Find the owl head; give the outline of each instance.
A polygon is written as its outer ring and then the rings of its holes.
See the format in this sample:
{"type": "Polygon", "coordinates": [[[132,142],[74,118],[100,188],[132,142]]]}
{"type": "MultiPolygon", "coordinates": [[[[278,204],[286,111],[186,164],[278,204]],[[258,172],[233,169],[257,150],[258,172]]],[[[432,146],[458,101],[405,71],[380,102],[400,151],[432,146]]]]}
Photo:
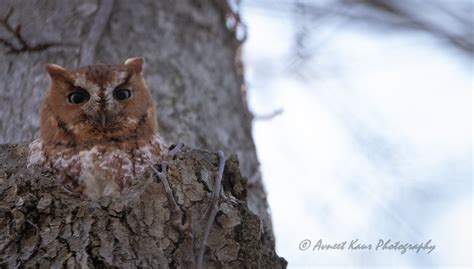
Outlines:
{"type": "Polygon", "coordinates": [[[124,64],[108,65],[99,64],[86,66],[74,69],[67,69],[55,64],[46,64],[45,68],[51,78],[51,86],[45,97],[41,110],[41,120],[40,124],[41,138],[45,144],[52,144],[82,146],[92,146],[96,144],[134,140],[138,137],[143,138],[150,137],[158,131],[155,108],[151,95],[148,89],[143,76],[143,67],[144,59],[140,57],[127,59],[124,64]]]}

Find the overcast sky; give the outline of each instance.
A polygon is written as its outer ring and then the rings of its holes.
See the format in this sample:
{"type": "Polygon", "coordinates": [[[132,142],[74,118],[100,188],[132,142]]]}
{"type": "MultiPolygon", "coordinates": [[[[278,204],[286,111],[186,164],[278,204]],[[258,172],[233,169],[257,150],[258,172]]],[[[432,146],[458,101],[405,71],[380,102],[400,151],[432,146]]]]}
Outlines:
{"type": "Polygon", "coordinates": [[[473,76],[472,62],[428,36],[417,33],[377,33],[354,27],[340,27],[330,24],[318,28],[318,35],[309,43],[313,46],[311,62],[300,65],[291,57],[294,19],[245,6],[241,12],[249,30],[244,52],[251,110],[257,115],[264,115],[281,108],[284,112],[272,120],[254,122],[254,135],[272,213],[278,253],[289,261],[289,268],[324,266],[405,266],[415,268],[421,267],[470,266],[472,252],[472,98],[473,76]],[[414,244],[430,242],[436,247],[430,254],[410,250],[403,254],[397,250],[374,250],[380,239],[414,244]],[[372,250],[337,250],[311,250],[320,238],[325,245],[356,239],[366,245],[372,244],[372,250]],[[299,245],[304,238],[311,240],[310,250],[300,251],[299,245]]]}

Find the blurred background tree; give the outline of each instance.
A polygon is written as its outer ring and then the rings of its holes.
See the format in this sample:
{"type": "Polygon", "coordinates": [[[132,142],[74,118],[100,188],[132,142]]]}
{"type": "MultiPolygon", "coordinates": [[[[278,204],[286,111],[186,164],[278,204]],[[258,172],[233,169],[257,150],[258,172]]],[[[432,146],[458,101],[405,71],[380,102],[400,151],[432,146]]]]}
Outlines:
{"type": "Polygon", "coordinates": [[[254,122],[254,136],[262,163],[262,172],[266,180],[279,253],[288,258],[290,266],[409,266],[417,267],[467,265],[471,255],[469,237],[472,212],[471,206],[472,192],[472,94],[474,2],[470,0],[356,1],[331,0],[297,1],[240,1],[241,13],[248,28],[245,56],[251,108],[257,116],[254,122]],[[377,236],[416,242],[430,238],[437,242],[439,253],[429,256],[399,256],[388,254],[341,252],[316,255],[298,250],[295,246],[305,238],[329,242],[334,239],[362,238],[375,241],[377,236]],[[464,251],[455,252],[448,249],[462,244],[464,251]]]}
{"type": "Polygon", "coordinates": [[[387,35],[391,35],[401,31],[409,31],[420,34],[427,34],[432,36],[458,52],[459,56],[470,58],[474,55],[474,5],[472,1],[466,0],[445,1],[441,0],[313,0],[276,1],[259,0],[255,1],[237,1],[236,6],[243,2],[248,9],[257,9],[262,12],[285,16],[293,17],[295,30],[292,55],[288,60],[288,68],[298,75],[306,68],[311,68],[308,62],[316,57],[319,49],[340,29],[349,26],[356,26],[360,29],[369,30],[387,35]],[[316,38],[319,42],[311,44],[311,38],[316,38]]]}

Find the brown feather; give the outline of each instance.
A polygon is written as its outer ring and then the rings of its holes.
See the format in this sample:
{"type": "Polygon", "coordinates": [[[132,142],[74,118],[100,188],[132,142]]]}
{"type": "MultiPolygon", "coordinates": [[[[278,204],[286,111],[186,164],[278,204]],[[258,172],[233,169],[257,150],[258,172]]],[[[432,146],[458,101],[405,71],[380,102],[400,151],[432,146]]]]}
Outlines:
{"type": "Polygon", "coordinates": [[[109,65],[99,64],[70,69],[66,69],[58,65],[48,64],[44,66],[51,78],[51,85],[44,99],[40,112],[40,138],[30,145],[30,165],[42,165],[53,169],[64,182],[74,182],[70,185],[92,197],[120,192],[137,175],[143,172],[145,167],[161,159],[167,148],[159,135],[155,106],[143,76],[143,58],[137,57],[127,60],[125,64],[109,65]],[[79,104],[68,102],[69,95],[78,91],[87,92],[89,99],[79,104]],[[125,89],[131,92],[130,99],[118,100],[113,93],[118,89],[125,89]]]}

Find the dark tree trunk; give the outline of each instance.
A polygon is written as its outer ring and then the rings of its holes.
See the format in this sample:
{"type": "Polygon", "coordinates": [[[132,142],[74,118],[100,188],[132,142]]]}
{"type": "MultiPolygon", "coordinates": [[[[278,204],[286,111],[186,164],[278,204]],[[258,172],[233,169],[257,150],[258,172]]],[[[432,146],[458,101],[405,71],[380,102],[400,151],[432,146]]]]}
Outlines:
{"type": "MultiPolygon", "coordinates": [[[[234,153],[238,156],[243,176],[252,180],[246,197],[249,208],[263,220],[264,237],[272,238],[271,223],[265,194],[259,172],[259,165],[251,133],[251,116],[246,106],[245,91],[240,54],[240,44],[231,28],[226,27],[226,18],[235,15],[224,0],[132,1],[118,0],[84,1],[25,1],[0,1],[0,143],[13,143],[28,142],[38,135],[38,109],[44,94],[49,86],[49,79],[43,69],[43,63],[56,63],[69,68],[91,63],[120,63],[129,57],[142,56],[146,57],[145,76],[156,102],[161,133],[169,143],[180,141],[192,148],[202,148],[212,151],[222,148],[228,155],[234,153]]],[[[69,214],[80,214],[69,208],[64,211],[50,211],[46,217],[57,220],[69,214]]],[[[137,210],[152,210],[137,202],[143,198],[135,198],[137,210]]],[[[100,214],[99,209],[86,208],[90,214],[100,214]]],[[[116,215],[100,221],[118,221],[116,215]]],[[[24,170],[9,173],[24,175],[24,170]]],[[[68,225],[79,225],[72,219],[68,225]]],[[[136,218],[149,216],[143,212],[136,218]]],[[[10,175],[5,174],[5,181],[9,180],[10,175]]],[[[37,195],[43,195],[42,190],[38,190],[37,195]]],[[[153,196],[145,192],[149,200],[153,196]]],[[[116,246],[124,245],[118,240],[116,246]]],[[[183,196],[191,195],[184,191],[183,196]]],[[[38,196],[40,202],[45,200],[38,196]]],[[[65,249],[72,253],[73,249],[65,249]]]]}

